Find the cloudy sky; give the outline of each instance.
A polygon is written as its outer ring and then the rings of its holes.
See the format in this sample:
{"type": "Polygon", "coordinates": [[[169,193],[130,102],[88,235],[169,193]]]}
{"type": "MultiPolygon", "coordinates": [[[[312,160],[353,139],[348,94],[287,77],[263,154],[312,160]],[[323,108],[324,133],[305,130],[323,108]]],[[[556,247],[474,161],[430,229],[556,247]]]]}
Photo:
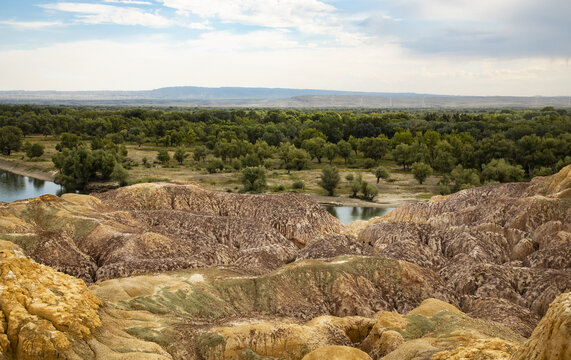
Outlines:
{"type": "Polygon", "coordinates": [[[0,90],[137,90],[173,86],[226,86],[277,87],[467,95],[571,95],[571,27],[569,23],[571,0],[202,0],[88,0],[78,1],[22,0],[3,0],[0,5],[0,90]]]}

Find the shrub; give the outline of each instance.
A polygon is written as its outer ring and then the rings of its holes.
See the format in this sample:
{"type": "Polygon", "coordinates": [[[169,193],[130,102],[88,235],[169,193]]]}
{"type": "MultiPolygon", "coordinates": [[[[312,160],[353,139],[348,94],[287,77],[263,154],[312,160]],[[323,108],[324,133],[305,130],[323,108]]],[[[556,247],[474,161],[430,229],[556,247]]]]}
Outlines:
{"type": "Polygon", "coordinates": [[[234,158],[231,163],[232,168],[238,171],[242,169],[243,163],[240,159],[236,158],[234,158]]]}
{"type": "Polygon", "coordinates": [[[374,197],[378,195],[378,190],[376,186],[363,182],[364,186],[362,186],[362,192],[363,196],[362,197],[364,200],[371,201],[375,198],[374,197]]]}
{"type": "Polygon", "coordinates": [[[353,174],[349,174],[345,176],[345,179],[348,181],[352,181],[354,180],[354,176],[353,174]]]}
{"type": "Polygon", "coordinates": [[[121,185],[119,186],[123,186],[127,185],[128,172],[118,163],[115,163],[115,165],[112,172],[110,176],[112,180],[116,181],[121,185]]]}
{"type": "Polygon", "coordinates": [[[336,188],[340,180],[339,172],[337,168],[331,166],[327,166],[322,169],[321,179],[318,183],[321,187],[327,190],[329,196],[333,196],[336,188]]]}
{"type": "Polygon", "coordinates": [[[174,157],[175,160],[179,162],[179,164],[182,164],[187,156],[185,148],[181,146],[176,149],[173,157],[174,157]]]}
{"type": "Polygon", "coordinates": [[[525,173],[521,165],[514,166],[504,159],[493,159],[487,164],[482,165],[482,176],[484,180],[493,180],[501,182],[509,182],[522,181],[524,177],[525,173]]]}
{"type": "Polygon", "coordinates": [[[247,154],[241,158],[242,164],[245,167],[256,167],[261,165],[261,162],[258,156],[257,155],[247,154]]]}
{"type": "Polygon", "coordinates": [[[26,150],[26,155],[30,158],[36,158],[42,156],[44,152],[44,146],[38,143],[32,143],[26,150]]]}
{"type": "Polygon", "coordinates": [[[165,149],[161,149],[160,151],[159,149],[157,156],[157,160],[164,165],[168,164],[168,163],[170,160],[171,159],[169,154],[167,150],[165,149]]]}
{"type": "Polygon", "coordinates": [[[379,182],[380,178],[387,179],[389,178],[389,173],[385,167],[380,166],[375,169],[374,169],[373,173],[375,176],[377,180],[377,184],[379,184],[379,182]]]}
{"type": "Polygon", "coordinates": [[[432,174],[432,169],[429,165],[424,163],[425,162],[415,162],[412,166],[412,170],[414,177],[419,183],[419,184],[423,184],[427,177],[432,174]]]}
{"type": "Polygon", "coordinates": [[[213,174],[211,173],[222,172],[224,169],[224,165],[223,161],[219,158],[214,158],[209,161],[206,166],[207,172],[213,174]]]}
{"type": "Polygon", "coordinates": [[[305,182],[302,180],[296,180],[298,181],[293,182],[292,187],[293,189],[298,190],[304,190],[305,188],[305,182]]]}
{"type": "Polygon", "coordinates": [[[241,180],[243,187],[243,191],[248,192],[261,192],[267,187],[266,180],[266,169],[260,165],[256,167],[247,167],[242,169],[241,176],[241,180]]]}
{"type": "Polygon", "coordinates": [[[287,187],[281,184],[280,185],[276,185],[272,187],[272,191],[275,192],[283,192],[287,191],[287,187]]]}
{"type": "Polygon", "coordinates": [[[376,166],[376,162],[374,159],[370,158],[366,158],[362,160],[361,166],[366,169],[370,169],[376,166]]]}

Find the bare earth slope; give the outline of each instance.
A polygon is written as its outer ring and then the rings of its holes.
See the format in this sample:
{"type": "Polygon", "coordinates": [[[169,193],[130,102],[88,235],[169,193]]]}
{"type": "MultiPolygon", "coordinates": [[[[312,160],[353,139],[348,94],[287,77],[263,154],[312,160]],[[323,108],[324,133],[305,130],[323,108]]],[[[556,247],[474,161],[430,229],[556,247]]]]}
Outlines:
{"type": "Polygon", "coordinates": [[[435,197],[429,202],[402,206],[383,217],[371,220],[358,236],[361,243],[372,246],[374,255],[406,260],[438,272],[452,290],[460,296],[460,308],[470,315],[496,320],[528,337],[540,318],[558,294],[571,289],[571,165],[552,177],[536,178],[531,183],[509,183],[465,190],[446,197],[435,197]]]}
{"type": "Polygon", "coordinates": [[[192,184],[159,183],[138,185],[98,195],[101,199],[86,195],[65,194],[60,198],[48,195],[29,200],[0,205],[0,239],[16,243],[30,256],[37,261],[89,282],[104,279],[126,276],[147,271],[159,271],[223,265],[237,267],[246,272],[259,273],[274,269],[295,259],[298,247],[308,243],[322,234],[339,232],[342,227],[341,223],[308,197],[295,194],[267,195],[236,195],[209,191],[192,184]]]}
{"type": "Polygon", "coordinates": [[[0,205],[0,296],[0,359],[26,358],[145,359],[297,359],[346,354],[345,358],[398,359],[513,359],[568,358],[570,265],[571,165],[552,177],[534,179],[531,183],[502,184],[462,191],[447,197],[434,197],[431,202],[407,205],[366,224],[346,228],[308,197],[296,194],[264,195],[242,195],[213,192],[189,183],[141,184],[94,196],[80,195],[48,196],[0,205]],[[523,344],[544,315],[529,341],[523,344]],[[88,291],[81,279],[91,285],[88,291]]]}

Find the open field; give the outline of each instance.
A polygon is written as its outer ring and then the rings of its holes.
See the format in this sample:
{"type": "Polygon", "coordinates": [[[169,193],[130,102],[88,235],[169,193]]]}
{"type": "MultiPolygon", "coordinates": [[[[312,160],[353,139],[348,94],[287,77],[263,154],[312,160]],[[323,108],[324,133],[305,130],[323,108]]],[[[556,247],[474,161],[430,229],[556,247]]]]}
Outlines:
{"type": "MultiPolygon", "coordinates": [[[[341,157],[332,163],[340,169],[341,181],[337,189],[335,197],[329,197],[324,189],[318,185],[322,167],[329,163],[325,159],[321,165],[313,161],[308,170],[288,172],[284,169],[280,169],[280,159],[274,159],[274,167],[267,172],[267,192],[278,191],[292,191],[292,184],[300,179],[305,182],[306,189],[302,191],[322,203],[329,203],[337,205],[384,206],[391,207],[407,202],[422,201],[437,193],[438,176],[430,176],[423,185],[419,185],[410,172],[405,173],[393,163],[384,161],[383,165],[392,173],[390,182],[381,180],[377,186],[374,175],[368,169],[356,169],[347,167],[341,157]],[[375,184],[379,191],[378,196],[371,202],[350,198],[351,190],[351,182],[345,179],[348,174],[357,175],[359,172],[369,184],[375,184]]],[[[209,174],[203,167],[205,163],[193,161],[191,151],[181,166],[173,159],[166,167],[156,161],[157,151],[163,147],[146,144],[139,146],[127,143],[128,157],[133,165],[129,171],[128,183],[171,180],[196,182],[208,189],[232,192],[240,192],[241,186],[238,172],[229,170],[219,173],[209,174]],[[143,167],[143,158],[146,158],[149,165],[143,167]]],[[[9,156],[0,156],[0,167],[13,172],[46,180],[53,180],[56,172],[50,157],[56,152],[55,147],[58,141],[52,137],[33,136],[23,139],[32,143],[38,142],[45,146],[45,152],[39,159],[31,160],[26,157],[23,152],[14,152],[9,156]]],[[[169,155],[173,156],[175,148],[169,148],[169,155]]],[[[101,182],[93,185],[106,185],[101,182]]]]}

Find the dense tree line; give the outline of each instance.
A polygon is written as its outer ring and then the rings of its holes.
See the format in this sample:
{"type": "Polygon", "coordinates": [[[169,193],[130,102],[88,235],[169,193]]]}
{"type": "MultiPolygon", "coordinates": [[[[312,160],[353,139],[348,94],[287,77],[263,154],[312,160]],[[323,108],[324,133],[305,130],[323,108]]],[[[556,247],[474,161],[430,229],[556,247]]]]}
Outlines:
{"type": "MultiPolygon", "coordinates": [[[[175,158],[180,164],[187,158],[186,149],[192,150],[192,159],[204,163],[209,155],[216,156],[216,163],[208,164],[213,171],[220,171],[229,166],[237,170],[242,168],[264,166],[268,159],[279,158],[287,171],[305,169],[311,161],[332,163],[338,156],[349,166],[375,168],[381,159],[392,159],[406,171],[413,170],[421,182],[433,171],[446,175],[441,184],[444,192],[447,187],[452,190],[476,184],[475,173],[479,182],[521,180],[538,174],[545,175],[552,173],[571,162],[571,113],[564,109],[546,108],[535,110],[460,111],[340,111],[248,109],[200,109],[100,108],[22,105],[0,105],[0,150],[6,154],[22,145],[14,137],[19,130],[22,135],[40,134],[60,137],[60,151],[64,154],[66,148],[80,148],[81,141],[90,139],[95,148],[84,148],[74,156],[89,156],[83,152],[90,152],[97,166],[90,170],[90,176],[108,177],[110,160],[104,160],[102,154],[111,151],[113,147],[126,142],[140,145],[148,143],[167,148],[177,148],[175,158]],[[496,175],[492,170],[500,168],[511,175],[496,175]]],[[[66,168],[65,161],[53,159],[60,170],[66,168]]],[[[117,163],[121,157],[120,150],[115,149],[114,158],[117,163]]],[[[160,162],[171,161],[162,153],[160,162]]]]}

